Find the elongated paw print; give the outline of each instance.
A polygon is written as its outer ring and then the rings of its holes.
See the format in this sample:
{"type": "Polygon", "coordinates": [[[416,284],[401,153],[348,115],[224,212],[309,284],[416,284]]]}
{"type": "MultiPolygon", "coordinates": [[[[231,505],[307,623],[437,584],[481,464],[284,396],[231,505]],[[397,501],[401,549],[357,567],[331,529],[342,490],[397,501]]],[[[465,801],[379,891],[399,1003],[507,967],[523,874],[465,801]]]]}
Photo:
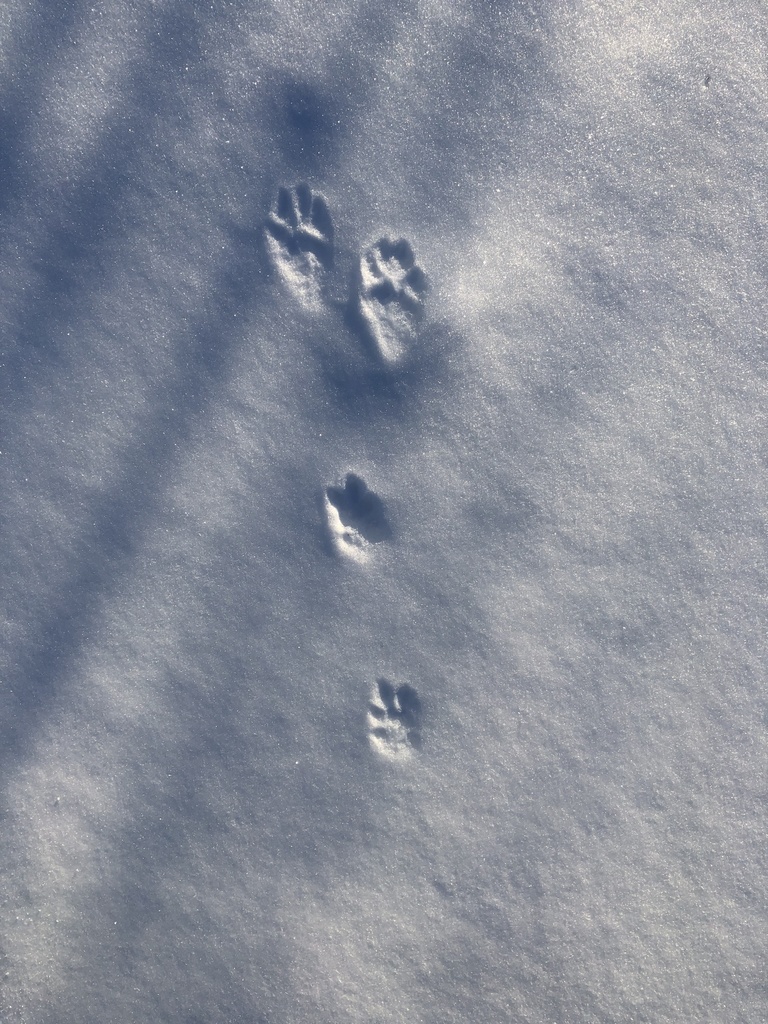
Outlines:
{"type": "Polygon", "coordinates": [[[382,238],[361,256],[359,272],[359,307],[362,323],[368,339],[380,359],[389,364],[397,363],[405,356],[414,337],[417,324],[423,313],[423,297],[427,287],[427,279],[421,268],[417,265],[411,245],[407,240],[382,238]]]}
{"type": "Polygon", "coordinates": [[[324,271],[331,262],[333,249],[333,224],[326,200],[319,194],[314,192],[304,183],[293,189],[281,187],[278,193],[275,210],[268,217],[265,226],[266,245],[278,274],[297,300],[310,309],[318,309],[321,303],[321,284],[324,271]]]}
{"type": "Polygon", "coordinates": [[[381,678],[376,683],[369,705],[368,718],[369,736],[371,744],[378,752],[388,757],[399,758],[406,757],[421,747],[421,729],[422,707],[416,688],[408,684],[395,685],[387,679],[381,678]]]}
{"type": "Polygon", "coordinates": [[[328,526],[334,546],[337,552],[360,562],[367,560],[370,545],[390,539],[391,532],[382,500],[368,488],[364,480],[353,473],[348,473],[342,485],[328,487],[325,492],[325,507],[328,526]]]}

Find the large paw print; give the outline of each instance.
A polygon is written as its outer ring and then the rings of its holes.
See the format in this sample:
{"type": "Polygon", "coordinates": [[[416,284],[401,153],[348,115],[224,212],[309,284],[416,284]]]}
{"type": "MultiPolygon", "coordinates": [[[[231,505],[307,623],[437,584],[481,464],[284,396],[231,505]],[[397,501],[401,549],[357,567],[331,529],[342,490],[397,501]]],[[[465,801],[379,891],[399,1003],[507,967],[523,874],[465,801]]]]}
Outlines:
{"type": "Polygon", "coordinates": [[[421,747],[421,728],[422,706],[415,687],[408,684],[397,686],[383,678],[378,680],[370,701],[368,714],[369,736],[372,746],[380,753],[390,757],[405,757],[421,747]]]}
{"type": "Polygon", "coordinates": [[[275,210],[267,218],[265,229],[266,245],[278,273],[295,298],[308,308],[317,309],[321,302],[321,283],[324,269],[331,263],[333,247],[333,225],[326,201],[320,194],[314,192],[304,183],[293,189],[283,187],[279,189],[275,210]]]}
{"type": "Polygon", "coordinates": [[[359,272],[359,308],[365,330],[380,359],[390,364],[399,362],[406,354],[417,323],[423,312],[423,297],[427,287],[426,276],[416,262],[411,245],[404,239],[393,241],[383,237],[361,256],[359,272]]]}

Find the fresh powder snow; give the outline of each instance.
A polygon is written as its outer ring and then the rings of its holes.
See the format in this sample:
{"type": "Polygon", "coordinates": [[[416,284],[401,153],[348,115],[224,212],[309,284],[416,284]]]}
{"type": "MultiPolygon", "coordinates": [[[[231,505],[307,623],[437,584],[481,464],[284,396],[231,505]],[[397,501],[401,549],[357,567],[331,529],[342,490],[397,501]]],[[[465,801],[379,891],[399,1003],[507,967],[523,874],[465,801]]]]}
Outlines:
{"type": "Polygon", "coordinates": [[[113,1],[102,5],[7,0],[0,15],[0,781],[0,1021],[15,1024],[764,1024],[768,1017],[768,680],[767,435],[768,7],[760,1],[352,0],[113,1]]]}

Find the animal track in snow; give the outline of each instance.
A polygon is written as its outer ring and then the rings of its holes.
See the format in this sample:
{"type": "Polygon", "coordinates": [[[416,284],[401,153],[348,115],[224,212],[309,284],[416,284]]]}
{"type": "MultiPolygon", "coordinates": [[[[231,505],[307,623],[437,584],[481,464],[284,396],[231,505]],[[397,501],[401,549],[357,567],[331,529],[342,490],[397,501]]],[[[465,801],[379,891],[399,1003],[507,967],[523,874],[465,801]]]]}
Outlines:
{"type": "Polygon", "coordinates": [[[328,526],[335,549],[340,553],[361,562],[366,560],[370,545],[389,539],[391,534],[383,503],[379,497],[369,489],[362,478],[353,473],[348,473],[342,486],[329,486],[325,492],[325,507],[328,526]]]}
{"type": "Polygon", "coordinates": [[[305,184],[300,184],[293,189],[281,187],[278,192],[275,209],[267,219],[265,227],[266,245],[275,266],[284,283],[301,303],[311,309],[318,309],[321,303],[321,285],[323,270],[330,264],[333,250],[333,224],[326,200],[319,194],[314,192],[305,184]]]}
{"type": "Polygon", "coordinates": [[[427,287],[426,275],[417,264],[410,243],[404,239],[393,240],[383,238],[362,254],[359,269],[359,310],[364,330],[380,359],[389,364],[395,364],[404,357],[415,334],[416,325],[423,314],[423,297],[427,287]]]}
{"type": "Polygon", "coordinates": [[[422,707],[416,688],[408,684],[395,685],[386,679],[380,677],[370,698],[368,715],[369,738],[373,747],[380,753],[392,758],[408,757],[414,749],[418,750],[421,746],[421,727],[422,707]]]}

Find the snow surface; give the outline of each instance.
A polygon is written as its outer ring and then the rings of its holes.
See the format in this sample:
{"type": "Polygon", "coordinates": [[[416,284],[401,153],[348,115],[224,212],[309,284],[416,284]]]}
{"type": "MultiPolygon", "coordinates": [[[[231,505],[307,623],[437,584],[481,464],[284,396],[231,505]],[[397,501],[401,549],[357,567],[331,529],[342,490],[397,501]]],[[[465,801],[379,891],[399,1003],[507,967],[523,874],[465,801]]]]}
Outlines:
{"type": "Polygon", "coordinates": [[[9,0],[0,11],[0,442],[2,629],[0,653],[0,1019],[5,1024],[420,1024],[755,1023],[768,1020],[766,541],[768,9],[763,2],[590,0],[234,1],[116,0],[100,5],[9,0]]]}

